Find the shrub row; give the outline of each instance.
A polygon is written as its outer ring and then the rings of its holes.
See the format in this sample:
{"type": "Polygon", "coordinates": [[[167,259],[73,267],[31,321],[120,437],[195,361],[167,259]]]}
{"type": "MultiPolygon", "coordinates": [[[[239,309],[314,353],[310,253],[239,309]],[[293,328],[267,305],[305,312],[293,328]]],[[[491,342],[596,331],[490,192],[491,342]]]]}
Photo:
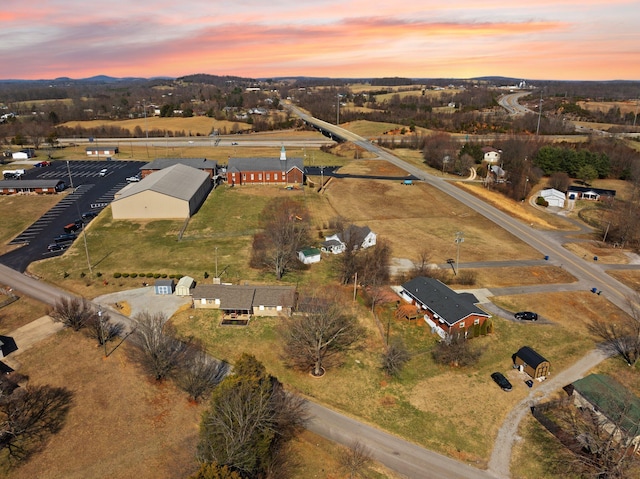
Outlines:
{"type": "Polygon", "coordinates": [[[171,274],[169,275],[165,273],[126,273],[116,272],[112,274],[114,278],[122,278],[120,277],[127,278],[152,278],[156,279],[163,278],[179,279],[184,276],[180,274],[171,274]]]}

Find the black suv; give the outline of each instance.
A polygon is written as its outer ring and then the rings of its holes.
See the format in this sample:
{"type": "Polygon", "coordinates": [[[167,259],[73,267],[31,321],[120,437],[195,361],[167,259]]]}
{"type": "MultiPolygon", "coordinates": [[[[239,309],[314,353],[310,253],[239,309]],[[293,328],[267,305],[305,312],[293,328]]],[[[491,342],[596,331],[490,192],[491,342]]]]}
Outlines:
{"type": "Polygon", "coordinates": [[[99,212],[93,211],[89,211],[91,212],[86,212],[81,215],[83,220],[85,221],[89,221],[94,218],[98,216],[99,212]]]}
{"type": "Polygon", "coordinates": [[[499,372],[495,372],[491,374],[491,378],[495,381],[497,385],[503,389],[505,391],[510,391],[512,390],[512,386],[508,379],[501,373],[499,372]]]}
{"type": "Polygon", "coordinates": [[[536,321],[538,320],[538,316],[536,312],[522,311],[524,312],[519,312],[514,315],[515,319],[517,320],[536,321]]]}

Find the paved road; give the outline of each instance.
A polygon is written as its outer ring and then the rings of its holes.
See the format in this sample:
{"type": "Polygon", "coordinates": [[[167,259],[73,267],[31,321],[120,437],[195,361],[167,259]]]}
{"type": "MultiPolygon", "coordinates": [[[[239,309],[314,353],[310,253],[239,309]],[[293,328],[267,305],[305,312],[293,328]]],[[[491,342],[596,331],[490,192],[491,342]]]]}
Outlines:
{"type": "Polygon", "coordinates": [[[307,427],[311,431],[335,442],[348,446],[357,440],[368,448],[372,453],[374,459],[384,464],[388,467],[410,478],[423,479],[488,479],[494,476],[486,472],[447,457],[425,449],[416,445],[347,417],[315,403],[308,403],[310,413],[313,417],[307,427]]]}
{"type": "Polygon", "coordinates": [[[531,91],[521,91],[508,94],[501,96],[498,100],[498,104],[502,107],[506,109],[508,113],[513,114],[522,114],[533,111],[519,104],[519,98],[531,95],[531,91]]]}

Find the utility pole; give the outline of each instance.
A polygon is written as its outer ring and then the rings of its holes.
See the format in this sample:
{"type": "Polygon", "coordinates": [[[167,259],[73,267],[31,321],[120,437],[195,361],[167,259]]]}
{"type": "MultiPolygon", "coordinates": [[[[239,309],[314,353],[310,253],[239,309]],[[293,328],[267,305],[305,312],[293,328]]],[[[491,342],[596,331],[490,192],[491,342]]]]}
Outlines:
{"type": "Polygon", "coordinates": [[[455,243],[457,247],[456,258],[456,264],[455,275],[457,275],[459,270],[459,260],[460,248],[460,244],[464,242],[464,233],[462,232],[456,232],[456,234],[455,243]]]}
{"type": "Polygon", "coordinates": [[[339,115],[340,103],[340,99],[341,95],[339,94],[337,94],[337,116],[336,125],[339,126],[339,115]]]}
{"type": "Polygon", "coordinates": [[[101,305],[100,307],[99,305],[98,315],[100,327],[101,335],[101,340],[103,344],[104,348],[104,352],[105,358],[108,357],[107,350],[107,339],[105,333],[105,327],[102,315],[103,314],[101,305]]]}
{"type": "Polygon", "coordinates": [[[540,124],[541,120],[542,106],[542,90],[540,91],[539,110],[539,114],[537,123],[536,136],[540,135],[539,134],[540,124]]]}
{"type": "Polygon", "coordinates": [[[216,245],[215,250],[215,273],[217,279],[218,277],[218,248],[216,245]]]}

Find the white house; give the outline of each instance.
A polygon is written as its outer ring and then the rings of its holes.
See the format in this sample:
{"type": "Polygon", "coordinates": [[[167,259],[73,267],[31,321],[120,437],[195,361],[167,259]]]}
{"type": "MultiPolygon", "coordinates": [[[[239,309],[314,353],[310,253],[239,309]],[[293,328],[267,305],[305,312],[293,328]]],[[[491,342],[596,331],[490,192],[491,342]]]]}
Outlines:
{"type": "Polygon", "coordinates": [[[564,193],[560,191],[553,188],[543,189],[540,196],[546,200],[549,206],[563,208],[566,198],[564,193]]]}
{"type": "Polygon", "coordinates": [[[321,251],[317,248],[308,248],[298,251],[298,258],[302,263],[307,264],[311,264],[316,263],[321,261],[321,251]]]}
{"type": "Polygon", "coordinates": [[[377,235],[367,226],[363,226],[349,225],[343,232],[325,237],[325,241],[322,243],[321,250],[326,253],[340,254],[345,251],[347,244],[353,244],[353,249],[365,249],[375,245],[377,241],[377,235]]]}
{"type": "Polygon", "coordinates": [[[27,160],[29,157],[27,153],[25,152],[16,152],[12,153],[12,159],[15,160],[27,160]]]}
{"type": "Polygon", "coordinates": [[[497,163],[500,161],[501,151],[496,149],[493,147],[488,146],[482,148],[483,156],[483,160],[488,163],[497,163]]]}

